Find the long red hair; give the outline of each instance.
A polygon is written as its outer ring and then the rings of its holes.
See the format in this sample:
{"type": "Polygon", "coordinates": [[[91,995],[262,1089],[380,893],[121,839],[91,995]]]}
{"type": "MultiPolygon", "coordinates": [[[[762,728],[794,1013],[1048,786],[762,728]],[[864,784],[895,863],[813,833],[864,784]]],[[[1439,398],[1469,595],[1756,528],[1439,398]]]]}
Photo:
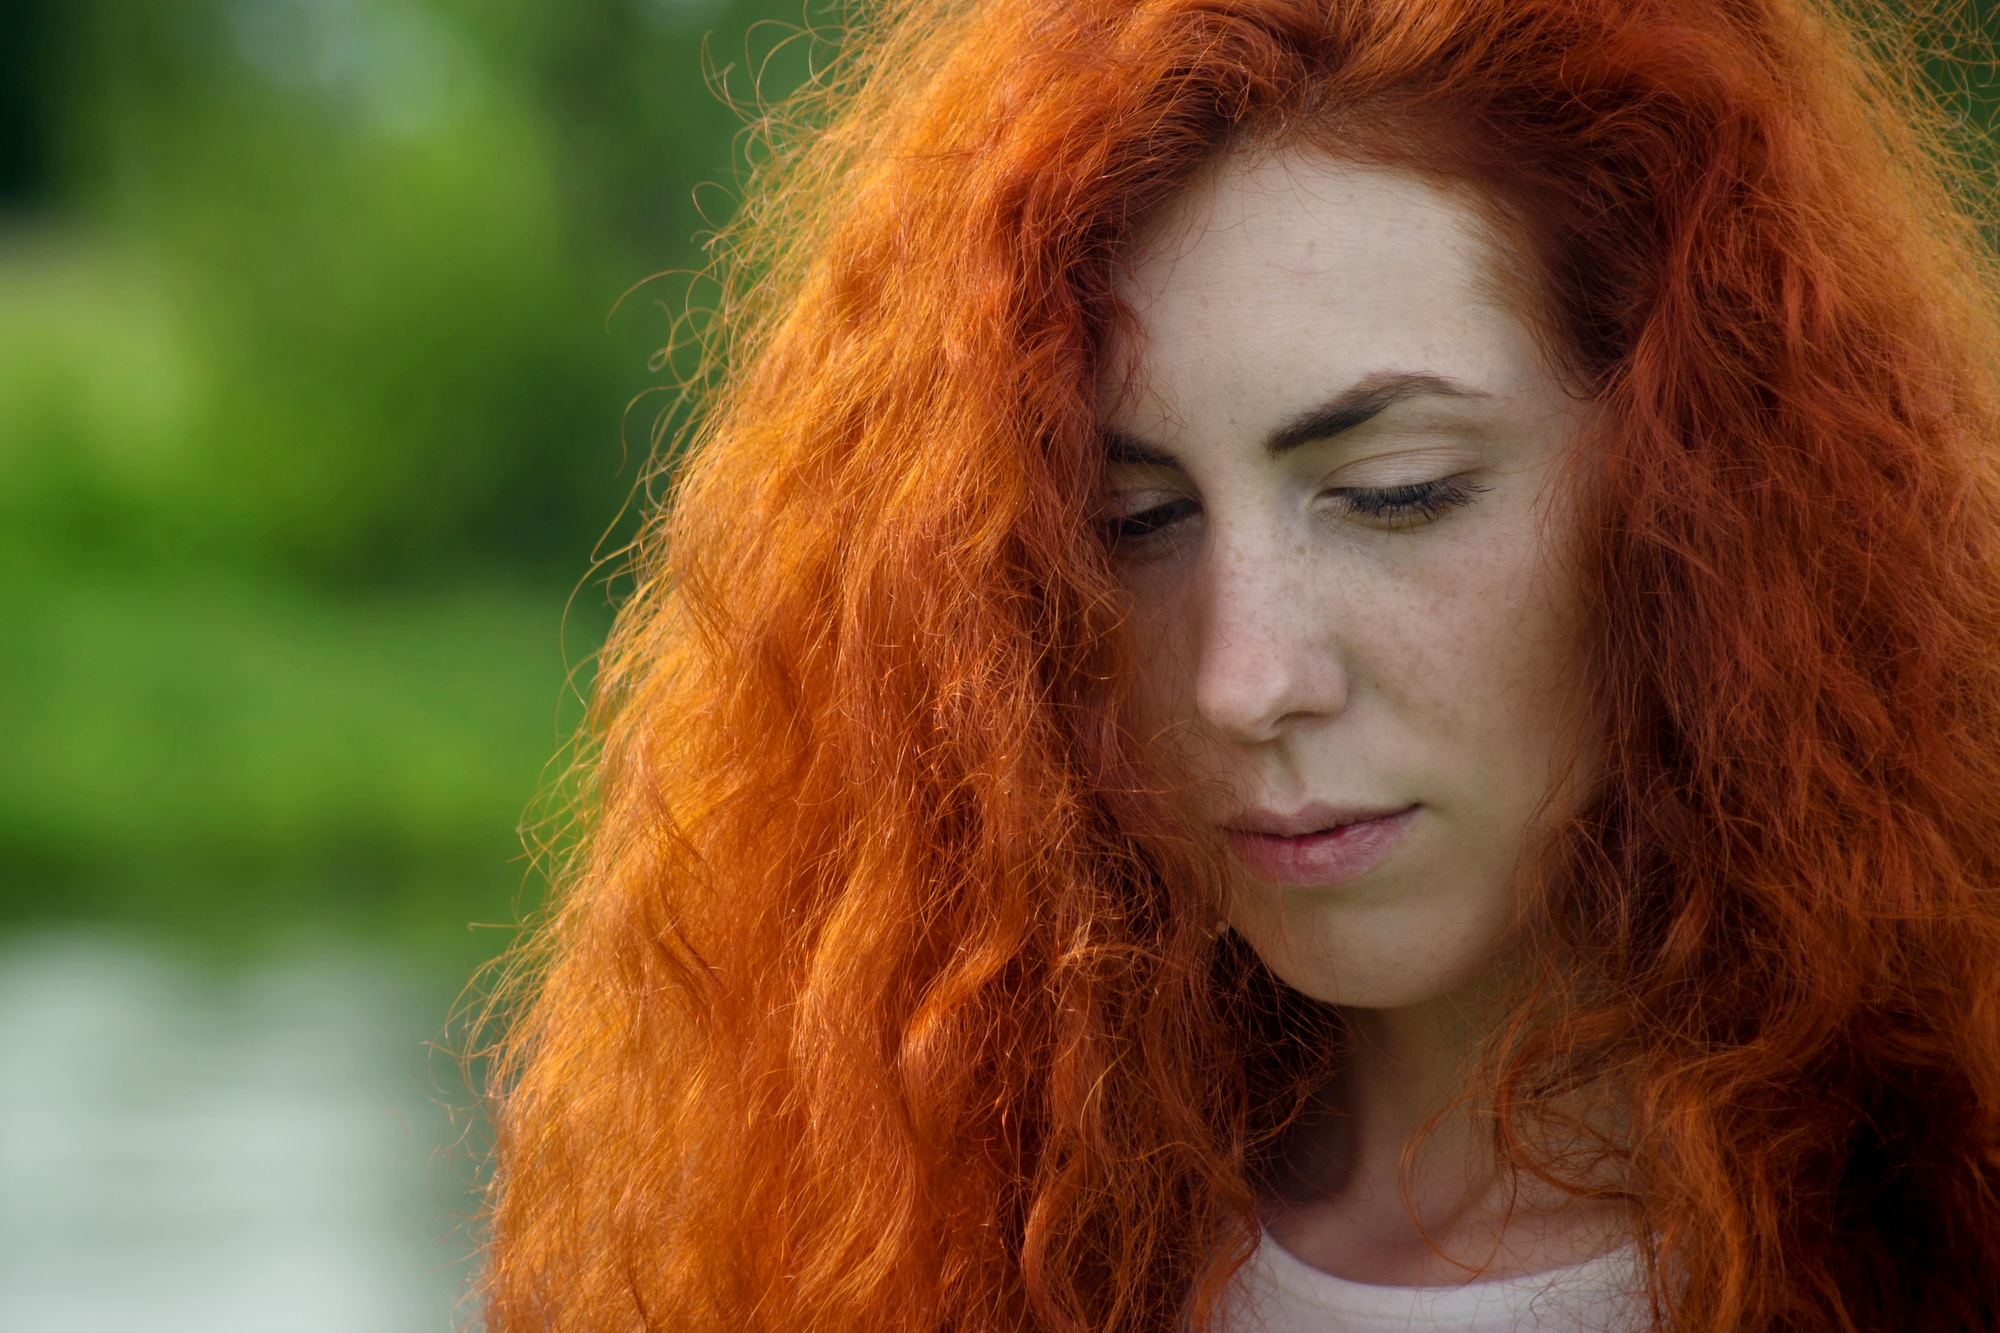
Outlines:
{"type": "Polygon", "coordinates": [[[1795,0],[906,0],[856,34],[806,133],[751,187],[723,314],[730,366],[636,551],[637,586],[601,659],[586,833],[499,1064],[497,1162],[483,1294],[489,1331],[1157,1330],[1201,1325],[1255,1238],[1258,1158],[1296,1104],[1298,1052],[1333,1031],[1215,932],[1216,874],[1153,795],[1121,726],[1120,605],[1094,520],[1100,462],[1094,393],[1122,250],[1135,228],[1231,145],[1290,137],[1472,185],[1519,238],[1553,357],[1605,422],[1574,478],[1587,534],[1578,569],[1603,737],[1588,795],[1540,860],[1548,938],[1489,1054],[1479,1097],[1514,1168],[1626,1199],[1664,1321],[1686,1331],[1988,1328],[2000,1310],[2000,531],[1995,482],[1994,281],[1949,148],[1893,51],[1897,37],[1795,0]],[[1615,1087],[1617,1116],[1552,1134],[1580,1086],[1615,1087]]]}

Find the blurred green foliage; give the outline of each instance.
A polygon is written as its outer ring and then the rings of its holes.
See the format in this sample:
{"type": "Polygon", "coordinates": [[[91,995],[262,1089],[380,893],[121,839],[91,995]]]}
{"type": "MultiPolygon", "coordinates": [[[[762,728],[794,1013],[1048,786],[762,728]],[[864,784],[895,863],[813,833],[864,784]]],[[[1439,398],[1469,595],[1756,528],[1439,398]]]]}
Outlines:
{"type": "Polygon", "coordinates": [[[664,394],[647,356],[666,340],[680,286],[647,276],[701,265],[700,235],[728,211],[744,152],[742,104],[780,96],[805,73],[801,9],[769,0],[0,0],[0,466],[0,920],[107,918],[235,949],[298,931],[359,930],[461,965],[506,943],[465,924],[512,921],[529,872],[516,829],[580,710],[567,687],[609,620],[605,590],[589,578],[593,550],[611,549],[664,394]]]}

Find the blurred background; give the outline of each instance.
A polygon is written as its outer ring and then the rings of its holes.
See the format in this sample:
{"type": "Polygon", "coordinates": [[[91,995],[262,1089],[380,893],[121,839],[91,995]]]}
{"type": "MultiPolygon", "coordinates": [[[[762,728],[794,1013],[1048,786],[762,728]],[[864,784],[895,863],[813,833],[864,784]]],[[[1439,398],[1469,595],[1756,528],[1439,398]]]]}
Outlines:
{"type": "Polygon", "coordinates": [[[666,397],[649,359],[685,302],[685,283],[647,277],[701,264],[700,236],[730,214],[745,152],[745,107],[783,96],[807,71],[802,9],[779,0],[0,0],[0,1003],[0,1327],[15,1333],[446,1330],[464,1280],[479,1135],[455,1061],[434,1049],[477,966],[504,950],[541,893],[519,831],[555,783],[611,603],[592,551],[614,549],[631,521],[621,514],[666,397]]]}
{"type": "MultiPolygon", "coordinates": [[[[476,968],[508,947],[541,892],[519,830],[546,805],[612,603],[592,551],[615,549],[667,379],[648,365],[686,299],[684,284],[647,277],[701,264],[700,236],[728,215],[746,151],[744,108],[782,97],[808,70],[800,7],[785,0],[0,0],[0,1328],[12,1333],[395,1333],[452,1328],[472,1238],[465,1227],[481,1138],[455,1061],[435,1049],[476,968]]],[[[1991,65],[1937,62],[1957,114],[1978,134],[1991,121],[1991,65]]]]}

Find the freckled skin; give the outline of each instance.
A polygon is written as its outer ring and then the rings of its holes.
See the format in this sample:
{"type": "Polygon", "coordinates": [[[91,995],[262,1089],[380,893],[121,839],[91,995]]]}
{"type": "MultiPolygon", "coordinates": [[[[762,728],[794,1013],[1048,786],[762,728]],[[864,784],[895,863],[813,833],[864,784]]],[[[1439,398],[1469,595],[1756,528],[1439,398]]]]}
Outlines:
{"type": "Polygon", "coordinates": [[[1286,1147],[1287,1160],[1333,1164],[1266,1204],[1267,1233],[1307,1264],[1364,1282],[1426,1285],[1545,1271],[1617,1243],[1616,1211],[1506,1181],[1490,1169],[1481,1129],[1460,1109],[1440,1123],[1485,1022],[1482,1000],[1519,911],[1522,856],[1589,736],[1580,702],[1575,599],[1561,556],[1572,521],[1556,483],[1590,416],[1546,369],[1527,321],[1499,297],[1500,257],[1467,200],[1410,176],[1286,152],[1230,157],[1142,237],[1123,291],[1137,320],[1130,342],[1114,346],[1100,402],[1113,462],[1108,507],[1138,660],[1134,714],[1143,740],[1227,849],[1256,811],[1295,815],[1309,807],[1384,816],[1412,810],[1387,856],[1321,884],[1318,863],[1287,884],[1259,877],[1234,856],[1228,923],[1295,990],[1346,1007],[1356,1044],[1344,1069],[1331,1136],[1286,1147]],[[1324,408],[1371,385],[1428,383],[1337,431],[1324,408]],[[1430,1126],[1423,1151],[1407,1171],[1403,1148],[1430,1126]]]}
{"type": "Polygon", "coordinates": [[[1178,497],[1189,516],[1161,534],[1119,549],[1141,667],[1138,722],[1217,827],[1249,807],[1287,813],[1313,801],[1373,810],[1419,807],[1405,840],[1383,865],[1335,886],[1279,888],[1240,874],[1228,920],[1290,985],[1319,999],[1380,1009],[1420,1004],[1477,978],[1514,912],[1514,874],[1569,738],[1575,691],[1573,604],[1560,564],[1554,479],[1586,416],[1546,370],[1527,321],[1497,297],[1493,245],[1467,201],[1411,176],[1287,153],[1232,158],[1148,231],[1125,285],[1138,336],[1115,351],[1104,397],[1106,425],[1172,460],[1113,466],[1113,514],[1136,514],[1178,497]],[[1369,375],[1419,371],[1459,383],[1467,396],[1414,395],[1353,430],[1273,457],[1265,440],[1280,425],[1369,375]],[[1340,493],[1448,479],[1470,487],[1462,503],[1414,521],[1350,513],[1340,493]]]}

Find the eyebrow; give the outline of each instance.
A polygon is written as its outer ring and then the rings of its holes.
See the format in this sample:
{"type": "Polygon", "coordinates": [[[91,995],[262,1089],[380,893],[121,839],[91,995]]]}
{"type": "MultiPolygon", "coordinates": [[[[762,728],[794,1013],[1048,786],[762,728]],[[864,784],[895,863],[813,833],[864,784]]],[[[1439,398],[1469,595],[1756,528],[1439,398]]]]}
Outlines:
{"type": "Polygon", "coordinates": [[[1450,378],[1422,372],[1387,372],[1367,376],[1329,400],[1306,411],[1272,432],[1265,442],[1268,453],[1275,457],[1312,443],[1322,442],[1357,428],[1398,403],[1417,397],[1481,398],[1491,396],[1450,378]]]}
{"type": "MultiPolygon", "coordinates": [[[[1379,372],[1365,377],[1320,405],[1310,408],[1272,432],[1266,439],[1266,451],[1275,458],[1309,444],[1326,441],[1363,425],[1396,404],[1415,397],[1482,398],[1491,396],[1451,378],[1424,372],[1379,372]]],[[[1123,432],[1108,429],[1103,436],[1108,459],[1115,464],[1167,467],[1179,466],[1173,455],[1123,432]]]]}

